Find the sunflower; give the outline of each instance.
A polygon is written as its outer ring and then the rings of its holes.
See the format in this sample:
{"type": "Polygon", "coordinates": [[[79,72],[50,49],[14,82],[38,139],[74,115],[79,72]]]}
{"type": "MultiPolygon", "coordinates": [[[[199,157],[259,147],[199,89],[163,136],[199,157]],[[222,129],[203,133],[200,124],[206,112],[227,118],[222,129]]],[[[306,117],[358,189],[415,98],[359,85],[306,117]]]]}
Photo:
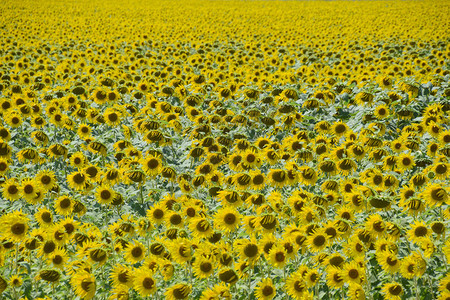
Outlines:
{"type": "Polygon", "coordinates": [[[153,177],[159,174],[161,170],[162,166],[162,162],[159,156],[148,155],[148,156],[140,160],[140,162],[142,166],[143,171],[149,176],[153,177]]]}
{"type": "Polygon", "coordinates": [[[7,174],[10,169],[10,164],[8,160],[0,157],[0,176],[3,176],[7,174]]]}
{"type": "Polygon", "coordinates": [[[307,166],[303,166],[298,169],[299,178],[300,182],[304,184],[305,185],[314,185],[318,179],[318,177],[317,173],[314,169],[314,168],[307,166]]]}
{"type": "Polygon", "coordinates": [[[66,216],[71,214],[72,212],[74,203],[72,199],[68,196],[62,195],[56,199],[54,204],[55,212],[60,215],[66,216]]]}
{"type": "Polygon", "coordinates": [[[234,244],[237,249],[238,249],[240,254],[242,258],[246,259],[250,262],[254,262],[258,260],[260,256],[260,248],[255,238],[251,237],[250,239],[246,240],[241,239],[237,240],[235,240],[234,244]]]}
{"type": "Polygon", "coordinates": [[[164,220],[165,215],[166,215],[168,210],[166,206],[161,202],[158,203],[153,206],[153,207],[148,210],[147,211],[146,216],[154,223],[158,225],[162,223],[164,220]]]}
{"type": "Polygon", "coordinates": [[[126,248],[125,249],[124,257],[127,262],[132,264],[137,263],[141,261],[145,258],[146,251],[146,247],[143,244],[136,240],[133,240],[133,243],[128,244],[126,248]]]}
{"type": "Polygon", "coordinates": [[[305,282],[300,274],[296,272],[294,272],[288,277],[286,281],[285,288],[288,294],[295,300],[301,300],[306,299],[309,294],[309,292],[305,282]]]}
{"type": "Polygon", "coordinates": [[[66,250],[62,248],[57,248],[47,257],[47,261],[53,265],[55,267],[63,271],[65,267],[69,260],[69,256],[67,254],[66,250]]]}
{"type": "Polygon", "coordinates": [[[373,235],[377,236],[381,236],[385,233],[385,229],[386,229],[385,223],[380,215],[376,214],[373,214],[369,216],[369,217],[366,221],[365,226],[368,231],[373,235]]]}
{"type": "Polygon", "coordinates": [[[23,198],[29,203],[34,204],[38,203],[38,200],[41,198],[40,195],[45,193],[44,191],[34,179],[26,178],[28,179],[23,179],[19,188],[19,190],[23,198]]]}
{"type": "Polygon", "coordinates": [[[3,197],[10,201],[14,201],[20,199],[21,196],[20,191],[20,183],[19,185],[16,178],[8,178],[2,185],[2,191],[3,197]]]}
{"type": "Polygon", "coordinates": [[[312,234],[308,236],[307,240],[307,244],[309,245],[310,250],[314,252],[318,252],[321,251],[327,247],[329,238],[325,230],[321,229],[317,229],[312,232],[312,234]]]}
{"type": "Polygon", "coordinates": [[[68,185],[73,189],[78,191],[83,190],[87,187],[88,182],[87,180],[87,176],[82,173],[83,172],[75,171],[67,176],[68,185]]]}
{"type": "Polygon", "coordinates": [[[449,196],[448,195],[447,189],[441,184],[437,183],[433,184],[428,184],[425,190],[421,193],[422,198],[426,201],[428,205],[433,206],[440,206],[444,204],[448,201],[449,196]]]}
{"type": "Polygon", "coordinates": [[[427,238],[431,235],[431,231],[423,221],[416,221],[411,225],[411,229],[407,231],[408,237],[411,241],[415,243],[419,243],[422,239],[427,238]]]}
{"type": "Polygon", "coordinates": [[[346,263],[343,267],[342,271],[342,275],[346,283],[353,284],[359,284],[363,282],[364,280],[365,273],[364,271],[358,263],[354,261],[353,261],[346,263]]]}
{"type": "Polygon", "coordinates": [[[215,261],[210,257],[199,256],[198,258],[197,256],[192,266],[193,270],[194,273],[197,278],[201,278],[203,279],[207,278],[213,274],[215,269],[216,265],[215,261]]]}
{"type": "Polygon", "coordinates": [[[348,288],[348,299],[351,300],[365,300],[366,298],[365,292],[363,288],[360,284],[352,283],[351,283],[348,288]]]}
{"type": "Polygon", "coordinates": [[[230,232],[234,231],[238,228],[240,224],[241,216],[239,212],[233,208],[229,207],[225,207],[217,211],[214,218],[214,223],[218,229],[222,230],[226,232],[230,232]]]}
{"type": "Polygon", "coordinates": [[[39,224],[40,227],[48,227],[52,225],[53,225],[53,216],[51,211],[44,207],[42,208],[41,208],[34,214],[35,218],[39,224]]]}
{"type": "Polygon", "coordinates": [[[271,278],[265,278],[257,284],[257,285],[254,292],[256,299],[261,300],[259,299],[265,300],[269,300],[274,298],[276,294],[276,289],[274,284],[273,283],[271,278]]]}
{"type": "Polygon", "coordinates": [[[400,171],[402,173],[407,170],[412,169],[415,165],[414,157],[410,154],[406,153],[401,153],[397,158],[397,164],[398,171],[400,171]]]}
{"type": "Polygon", "coordinates": [[[174,261],[180,264],[183,264],[187,262],[192,261],[191,260],[193,256],[192,241],[191,241],[186,238],[182,237],[178,237],[170,242],[167,246],[172,256],[173,261],[174,261]]]}
{"type": "Polygon", "coordinates": [[[192,286],[184,283],[179,283],[167,289],[167,290],[164,294],[167,300],[178,300],[187,299],[189,296],[192,290],[192,286]]]}
{"type": "Polygon", "coordinates": [[[337,174],[338,170],[338,168],[336,164],[333,160],[328,159],[324,159],[319,163],[318,168],[319,172],[328,176],[332,176],[337,174]]]}
{"type": "Polygon", "coordinates": [[[152,272],[147,269],[142,267],[132,272],[131,270],[126,267],[122,267],[117,271],[119,271],[117,280],[122,284],[124,284],[129,287],[132,285],[137,292],[141,297],[146,297],[155,293],[157,289],[157,283],[153,276],[152,272]]]}
{"type": "Polygon", "coordinates": [[[100,186],[98,187],[97,187],[95,196],[96,196],[97,201],[101,204],[110,204],[113,200],[115,195],[115,191],[110,188],[111,187],[105,186],[100,186]]]}
{"type": "Polygon", "coordinates": [[[234,175],[233,174],[232,181],[233,185],[235,186],[237,190],[245,190],[250,186],[252,181],[252,177],[249,174],[245,173],[238,173],[234,175]]]}
{"type": "Polygon", "coordinates": [[[231,190],[222,190],[217,193],[218,197],[222,204],[226,206],[239,207],[242,203],[243,202],[241,197],[238,192],[231,190]]]}
{"type": "Polygon", "coordinates": [[[336,122],[331,126],[330,131],[330,132],[334,134],[335,136],[340,137],[346,134],[349,130],[349,128],[347,124],[341,121],[337,122],[336,122]]]}
{"type": "Polygon", "coordinates": [[[401,261],[399,260],[395,254],[389,251],[385,251],[383,252],[379,252],[376,257],[378,262],[381,266],[384,271],[391,273],[396,273],[399,269],[401,265],[401,261]]]}
{"type": "Polygon", "coordinates": [[[387,283],[383,286],[381,290],[385,297],[384,299],[389,300],[399,300],[401,299],[404,292],[402,285],[396,282],[390,282],[392,283],[387,283]]]}
{"type": "Polygon", "coordinates": [[[344,279],[343,272],[341,269],[331,266],[326,269],[326,275],[327,285],[331,287],[331,288],[338,289],[342,288],[345,282],[344,279]]]}
{"type": "Polygon", "coordinates": [[[2,236],[7,239],[13,242],[19,242],[24,240],[27,234],[29,228],[28,224],[29,220],[27,216],[20,211],[13,211],[15,212],[5,214],[0,217],[0,231],[2,236]]]}
{"type": "Polygon", "coordinates": [[[390,112],[388,106],[384,104],[377,106],[374,111],[374,113],[375,117],[379,120],[385,119],[389,116],[390,112]]]}
{"type": "Polygon", "coordinates": [[[265,188],[266,184],[266,178],[264,173],[263,173],[259,170],[253,170],[249,172],[251,179],[250,185],[253,190],[261,190],[265,188]]]}
{"type": "Polygon", "coordinates": [[[285,186],[288,180],[288,175],[286,171],[281,169],[271,169],[269,173],[268,174],[269,182],[270,182],[272,186],[276,187],[281,188],[285,186]]]}
{"type": "Polygon", "coordinates": [[[86,300],[93,299],[95,295],[96,291],[96,282],[95,278],[92,274],[85,271],[79,271],[72,275],[70,282],[74,290],[75,294],[81,298],[81,299],[86,300]]]}
{"type": "Polygon", "coordinates": [[[450,165],[449,163],[439,162],[441,163],[436,163],[431,167],[431,171],[435,174],[435,178],[437,179],[444,180],[450,176],[450,165]]]}
{"type": "Polygon", "coordinates": [[[269,252],[268,259],[270,264],[276,268],[282,268],[286,265],[288,258],[287,252],[285,248],[280,244],[279,244],[272,246],[269,252]]]}
{"type": "Polygon", "coordinates": [[[205,218],[200,216],[199,217],[195,217],[189,220],[189,227],[190,229],[196,237],[203,238],[201,237],[207,238],[211,237],[214,233],[213,229],[210,222],[205,218]]]}

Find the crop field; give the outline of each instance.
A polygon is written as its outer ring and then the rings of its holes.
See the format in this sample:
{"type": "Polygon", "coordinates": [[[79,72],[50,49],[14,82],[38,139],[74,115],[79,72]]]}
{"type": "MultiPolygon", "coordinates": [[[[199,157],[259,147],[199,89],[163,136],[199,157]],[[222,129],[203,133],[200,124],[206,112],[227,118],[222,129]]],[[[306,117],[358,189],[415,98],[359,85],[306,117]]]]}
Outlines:
{"type": "Polygon", "coordinates": [[[450,35],[450,2],[446,0],[426,1],[349,1],[99,0],[3,0],[0,4],[0,299],[102,299],[230,299],[391,299],[450,299],[450,232],[450,35]]]}

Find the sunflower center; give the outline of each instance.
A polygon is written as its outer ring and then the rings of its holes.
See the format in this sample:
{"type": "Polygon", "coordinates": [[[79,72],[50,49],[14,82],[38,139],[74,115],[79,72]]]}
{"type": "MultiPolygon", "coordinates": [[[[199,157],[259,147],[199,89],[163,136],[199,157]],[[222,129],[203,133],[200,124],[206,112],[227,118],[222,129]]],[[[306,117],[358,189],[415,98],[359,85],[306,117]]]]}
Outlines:
{"type": "Polygon", "coordinates": [[[107,190],[102,190],[104,191],[101,191],[100,195],[103,200],[107,200],[111,198],[111,192],[107,190]]]}
{"type": "Polygon", "coordinates": [[[323,246],[325,244],[326,240],[326,239],[323,235],[320,235],[316,236],[313,240],[313,242],[314,246],[319,247],[323,246]]]}
{"type": "Polygon", "coordinates": [[[118,120],[118,115],[116,113],[112,113],[108,115],[108,119],[112,122],[114,122],[118,120]]]}
{"type": "Polygon", "coordinates": [[[261,174],[257,174],[259,175],[255,175],[253,178],[253,184],[258,185],[262,184],[264,181],[264,176],[261,174]]]}
{"type": "Polygon", "coordinates": [[[246,158],[247,162],[252,163],[256,160],[256,156],[253,154],[248,154],[246,158]]]}
{"type": "Polygon", "coordinates": [[[25,224],[21,223],[16,223],[11,226],[11,232],[16,235],[20,235],[24,233],[26,228],[25,224]]]}
{"type": "Polygon", "coordinates": [[[90,167],[86,169],[86,173],[92,178],[96,176],[98,173],[98,172],[97,168],[92,166],[93,167],[90,167]]]}
{"type": "Polygon", "coordinates": [[[444,164],[440,164],[436,166],[435,170],[437,174],[441,175],[446,173],[448,169],[446,165],[444,164]]]}
{"type": "Polygon", "coordinates": [[[8,187],[8,192],[10,195],[14,195],[18,193],[18,189],[17,186],[13,185],[12,185],[8,187]]]}
{"type": "Polygon", "coordinates": [[[46,223],[48,223],[52,222],[52,217],[50,212],[43,212],[41,215],[41,219],[46,223]]]}
{"type": "Polygon", "coordinates": [[[398,262],[399,261],[395,258],[389,257],[386,259],[387,264],[391,266],[395,266],[398,262]]]}
{"type": "Polygon", "coordinates": [[[407,268],[407,271],[410,273],[414,273],[414,264],[409,264],[407,268]]]}
{"type": "Polygon", "coordinates": [[[253,244],[247,244],[244,249],[244,253],[247,257],[251,258],[257,255],[258,249],[257,245],[253,244]]]}
{"type": "Polygon", "coordinates": [[[81,184],[85,182],[85,178],[83,174],[79,173],[77,173],[73,178],[74,182],[77,184],[81,184]]]}
{"type": "Polygon", "coordinates": [[[173,290],[173,295],[175,298],[176,299],[183,299],[187,298],[189,290],[184,285],[183,287],[177,288],[173,290]]]}
{"type": "Polygon", "coordinates": [[[75,226],[73,224],[69,223],[63,225],[66,231],[66,233],[70,234],[73,233],[74,229],[75,231],[75,226]]]}
{"type": "Polygon", "coordinates": [[[374,230],[378,232],[383,232],[385,228],[383,224],[384,223],[380,221],[376,221],[375,223],[374,221],[373,228],[374,230]]]}
{"type": "Polygon", "coordinates": [[[320,164],[319,167],[322,171],[326,173],[330,173],[334,171],[335,171],[335,163],[331,161],[327,161],[320,164]]]}
{"type": "Polygon", "coordinates": [[[210,272],[212,268],[212,264],[208,262],[203,262],[205,263],[200,264],[200,270],[205,273],[206,273],[210,272]]]}
{"type": "Polygon", "coordinates": [[[350,278],[355,279],[359,277],[359,273],[357,269],[352,269],[348,271],[348,274],[350,278]]]}
{"type": "Polygon", "coordinates": [[[134,247],[131,252],[132,256],[136,258],[140,258],[138,257],[142,256],[143,252],[143,249],[140,247],[134,247]]]}
{"type": "Polygon", "coordinates": [[[82,289],[86,292],[89,292],[91,288],[92,284],[93,284],[95,283],[89,280],[91,279],[83,279],[82,283],[81,284],[82,289]]]}
{"type": "Polygon", "coordinates": [[[423,226],[418,226],[420,227],[417,227],[414,231],[415,236],[417,237],[421,237],[426,236],[428,232],[427,228],[423,226]]]}
{"type": "Polygon", "coordinates": [[[229,213],[227,214],[226,214],[224,218],[224,222],[229,225],[233,225],[236,221],[236,217],[233,213],[229,213]]]}
{"type": "Polygon", "coordinates": [[[180,215],[178,214],[173,214],[170,218],[170,223],[174,225],[177,225],[181,223],[182,219],[180,215]]]}
{"type": "Polygon", "coordinates": [[[81,128],[81,132],[85,134],[89,132],[89,128],[85,126],[84,126],[82,127],[81,128]]]}
{"type": "Polygon", "coordinates": [[[404,166],[408,166],[411,165],[412,161],[410,158],[406,157],[402,159],[402,162],[404,166]]]}
{"type": "Polygon", "coordinates": [[[392,295],[396,296],[400,294],[401,294],[402,290],[402,287],[399,285],[394,285],[389,288],[389,293],[392,295]]]}
{"type": "Polygon", "coordinates": [[[145,289],[149,290],[153,288],[155,283],[154,280],[148,277],[147,277],[142,281],[142,285],[145,289]]]}
{"type": "Polygon", "coordinates": [[[273,173],[272,178],[275,182],[281,183],[285,181],[286,176],[286,172],[282,170],[281,171],[277,171],[273,173]]]}
{"type": "Polygon", "coordinates": [[[326,234],[332,237],[335,237],[337,234],[337,230],[333,227],[329,227],[325,229],[326,234]]]}
{"type": "Polygon", "coordinates": [[[362,252],[363,250],[363,246],[362,245],[358,243],[357,245],[356,243],[355,250],[358,252],[362,252]]]}
{"type": "Polygon", "coordinates": [[[0,164],[0,171],[5,171],[7,169],[8,165],[6,163],[2,162],[0,164]]]}
{"type": "Polygon", "coordinates": [[[445,197],[445,190],[441,188],[436,188],[431,191],[431,196],[433,200],[438,201],[444,201],[445,197]]]}
{"type": "Polygon", "coordinates": [[[163,218],[164,214],[163,210],[159,209],[155,209],[153,212],[153,217],[158,220],[163,218]]]}
{"type": "Polygon", "coordinates": [[[375,175],[373,178],[373,182],[375,185],[379,185],[383,182],[383,178],[382,175],[375,175]]]}
{"type": "Polygon", "coordinates": [[[275,260],[278,262],[284,262],[285,260],[285,254],[282,252],[277,252],[275,255],[275,260]]]}
{"type": "Polygon", "coordinates": [[[51,181],[51,177],[47,175],[45,175],[41,177],[41,182],[45,185],[49,184],[51,181]]]}
{"type": "Polygon", "coordinates": [[[269,296],[273,294],[273,287],[269,286],[265,286],[262,291],[262,294],[265,296],[269,296]]]}
{"type": "Polygon", "coordinates": [[[31,184],[27,184],[26,186],[25,184],[24,191],[26,194],[32,194],[34,190],[34,188],[31,184]]]}
{"type": "Polygon", "coordinates": [[[62,209],[66,209],[66,208],[70,207],[71,202],[69,198],[64,198],[61,202],[60,200],[60,205],[59,205],[62,209]]]}
{"type": "Polygon", "coordinates": [[[209,223],[205,220],[202,220],[197,223],[196,228],[199,232],[206,232],[208,231],[210,227],[209,223]]]}
{"type": "Polygon", "coordinates": [[[122,271],[118,274],[118,278],[119,282],[123,283],[127,283],[129,278],[128,271],[122,271]]]}
{"type": "Polygon", "coordinates": [[[58,265],[62,263],[63,261],[63,260],[62,256],[58,255],[57,255],[53,257],[52,262],[56,265],[58,265]]]}
{"type": "Polygon", "coordinates": [[[339,134],[345,132],[346,130],[346,126],[342,124],[338,124],[335,128],[335,132],[339,134]]]}
{"type": "Polygon", "coordinates": [[[299,281],[295,281],[294,286],[293,284],[294,289],[298,292],[303,292],[305,290],[305,286],[303,282],[299,281]]]}
{"type": "Polygon", "coordinates": [[[56,246],[56,244],[52,241],[47,241],[44,246],[43,249],[44,253],[48,254],[53,252],[55,250],[56,246]]]}

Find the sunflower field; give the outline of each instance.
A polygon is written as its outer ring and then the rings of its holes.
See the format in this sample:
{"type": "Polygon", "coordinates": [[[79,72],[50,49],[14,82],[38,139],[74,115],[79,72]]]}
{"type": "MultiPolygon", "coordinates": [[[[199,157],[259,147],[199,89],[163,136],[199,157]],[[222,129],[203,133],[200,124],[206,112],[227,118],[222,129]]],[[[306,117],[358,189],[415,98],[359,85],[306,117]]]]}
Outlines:
{"type": "Polygon", "coordinates": [[[87,0],[2,0],[0,10],[0,299],[382,299],[450,299],[450,243],[449,234],[450,206],[450,2],[446,0],[424,1],[327,1],[87,0]]]}

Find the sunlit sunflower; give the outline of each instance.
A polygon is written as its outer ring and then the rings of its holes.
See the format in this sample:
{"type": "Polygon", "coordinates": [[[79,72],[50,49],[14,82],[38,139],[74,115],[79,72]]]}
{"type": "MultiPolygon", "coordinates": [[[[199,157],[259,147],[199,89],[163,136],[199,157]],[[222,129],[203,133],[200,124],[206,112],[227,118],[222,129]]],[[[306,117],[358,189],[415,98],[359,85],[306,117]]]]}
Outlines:
{"type": "Polygon", "coordinates": [[[208,257],[200,256],[201,257],[196,257],[196,258],[192,266],[193,270],[194,273],[197,278],[207,278],[213,274],[216,267],[216,263],[212,257],[208,257]]]}
{"type": "Polygon", "coordinates": [[[274,284],[273,283],[271,278],[265,278],[257,284],[254,294],[255,294],[256,299],[261,300],[270,300],[274,298],[276,294],[276,289],[274,284]]]}
{"type": "Polygon", "coordinates": [[[96,280],[93,274],[89,273],[85,271],[79,271],[72,275],[70,282],[73,288],[76,295],[83,299],[89,300],[94,298],[96,291],[96,280]]]}
{"type": "Polygon", "coordinates": [[[168,288],[166,292],[164,294],[167,300],[178,300],[187,299],[191,293],[192,289],[191,285],[190,285],[183,283],[179,283],[168,288]]]}
{"type": "Polygon", "coordinates": [[[124,256],[126,261],[133,264],[141,261],[145,258],[146,248],[143,244],[136,240],[134,240],[133,243],[128,244],[125,250],[124,256]]]}
{"type": "Polygon", "coordinates": [[[382,289],[382,293],[384,294],[386,300],[399,300],[401,299],[404,292],[402,285],[396,282],[390,282],[392,283],[387,283],[383,285],[382,289]]]}
{"type": "Polygon", "coordinates": [[[286,281],[285,288],[287,292],[293,299],[297,300],[304,299],[304,298],[309,296],[309,293],[308,288],[301,275],[296,272],[294,272],[288,277],[286,281]]]}
{"type": "Polygon", "coordinates": [[[426,188],[421,194],[421,195],[428,205],[433,206],[440,206],[447,203],[449,196],[448,198],[448,193],[446,187],[438,183],[434,183],[436,184],[428,184],[426,188]]]}
{"type": "Polygon", "coordinates": [[[8,178],[2,185],[2,191],[3,197],[10,201],[14,201],[20,199],[21,196],[20,191],[20,184],[18,183],[16,178],[8,178]]]}
{"type": "Polygon", "coordinates": [[[141,267],[134,271],[128,270],[128,273],[123,267],[118,279],[122,278],[123,281],[126,281],[125,285],[129,286],[132,283],[133,288],[136,290],[141,297],[146,297],[155,293],[157,289],[157,283],[153,276],[152,272],[145,268],[141,267]]]}
{"type": "Polygon", "coordinates": [[[55,212],[60,215],[66,216],[71,214],[72,212],[74,203],[72,199],[68,196],[62,195],[56,199],[54,204],[55,212]]]}
{"type": "Polygon", "coordinates": [[[53,215],[51,211],[45,208],[41,208],[34,214],[35,218],[41,227],[48,227],[52,225],[53,223],[53,215]]]}
{"type": "Polygon", "coordinates": [[[240,223],[241,217],[240,213],[236,210],[232,208],[228,208],[226,207],[217,211],[214,218],[214,224],[216,228],[226,232],[230,232],[234,231],[239,227],[240,223]]]}
{"type": "Polygon", "coordinates": [[[97,200],[100,204],[110,204],[113,200],[115,195],[115,191],[110,188],[111,187],[105,186],[101,186],[97,187],[95,195],[97,200]]]}

